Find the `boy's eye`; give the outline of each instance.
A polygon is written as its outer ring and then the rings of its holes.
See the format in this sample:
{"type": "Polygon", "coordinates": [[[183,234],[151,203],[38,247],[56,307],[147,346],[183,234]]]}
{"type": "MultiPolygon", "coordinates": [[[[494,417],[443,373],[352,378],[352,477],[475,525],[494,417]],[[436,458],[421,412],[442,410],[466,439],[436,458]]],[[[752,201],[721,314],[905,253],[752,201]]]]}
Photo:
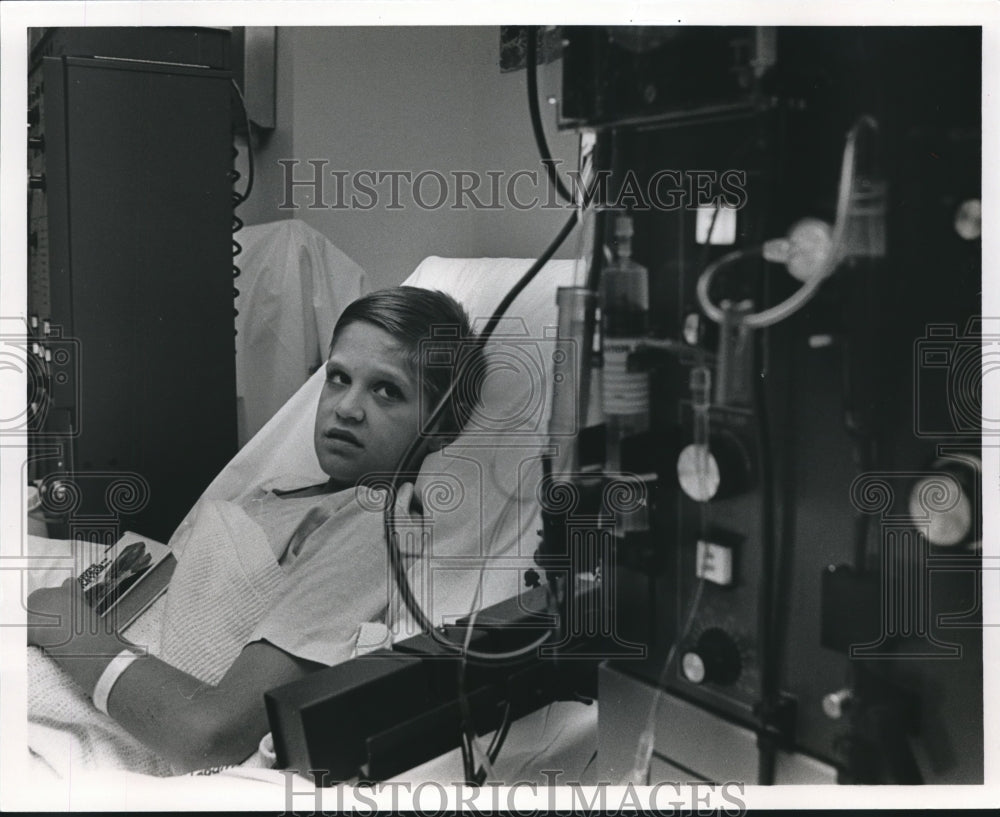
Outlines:
{"type": "Polygon", "coordinates": [[[350,381],[346,374],[339,370],[333,369],[335,370],[328,370],[326,380],[329,383],[337,385],[348,385],[350,381]]]}
{"type": "Polygon", "coordinates": [[[401,390],[393,384],[389,383],[380,383],[375,389],[375,393],[379,396],[391,400],[401,400],[404,396],[401,390]]]}

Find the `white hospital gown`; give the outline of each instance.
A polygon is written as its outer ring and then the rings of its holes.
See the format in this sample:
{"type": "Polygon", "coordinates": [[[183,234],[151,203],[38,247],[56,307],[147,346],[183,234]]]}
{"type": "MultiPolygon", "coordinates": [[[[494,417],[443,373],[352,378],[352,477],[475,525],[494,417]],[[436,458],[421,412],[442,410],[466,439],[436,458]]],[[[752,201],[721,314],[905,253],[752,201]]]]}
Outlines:
{"type": "MultiPolygon", "coordinates": [[[[185,541],[177,545],[178,564],[166,596],[145,612],[125,636],[134,641],[138,632],[152,654],[208,683],[217,683],[245,645],[261,638],[298,657],[329,666],[352,657],[361,625],[383,619],[391,590],[381,516],[374,501],[359,502],[352,490],[333,494],[307,498],[281,498],[265,492],[251,496],[248,512],[234,503],[214,500],[200,503],[185,541]],[[314,507],[322,516],[321,524],[284,553],[292,533],[314,507]]],[[[72,775],[74,770],[118,768],[158,775],[171,774],[170,767],[93,707],[86,693],[74,684],[56,664],[34,647],[29,650],[29,743],[34,759],[62,778],[72,775]]]]}
{"type": "Polygon", "coordinates": [[[251,640],[262,639],[295,656],[330,666],[352,656],[359,626],[366,622],[383,621],[393,588],[384,540],[382,515],[368,502],[359,501],[353,489],[322,496],[281,496],[264,487],[242,503],[249,516],[263,528],[284,577],[268,611],[251,633],[251,640]],[[318,513],[323,522],[302,537],[294,535],[301,526],[307,530],[318,513]]]}

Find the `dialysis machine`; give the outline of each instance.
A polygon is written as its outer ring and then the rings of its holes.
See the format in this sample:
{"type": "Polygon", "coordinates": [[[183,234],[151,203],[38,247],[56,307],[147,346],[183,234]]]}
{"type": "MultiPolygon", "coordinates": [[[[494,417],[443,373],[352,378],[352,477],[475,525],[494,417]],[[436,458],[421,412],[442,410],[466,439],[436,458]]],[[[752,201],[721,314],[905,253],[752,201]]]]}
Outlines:
{"type": "Polygon", "coordinates": [[[601,278],[604,421],[618,469],[644,482],[648,504],[644,520],[615,527],[618,641],[646,645],[647,656],[611,659],[599,669],[599,763],[605,780],[876,783],[982,782],[983,772],[981,606],[980,347],[989,330],[980,318],[980,29],[564,28],[562,127],[597,131],[611,206],[596,216],[601,278]]]}
{"type": "Polygon", "coordinates": [[[456,745],[462,726],[485,732],[553,698],[597,695],[599,780],[608,782],[883,783],[983,782],[981,559],[981,345],[988,332],[980,317],[980,30],[976,28],[577,28],[560,29],[563,66],[559,126],[595,135],[587,161],[593,250],[587,284],[558,292],[560,340],[600,352],[579,371],[577,401],[599,401],[604,421],[587,428],[549,463],[550,497],[564,488],[580,499],[571,515],[543,503],[544,536],[536,558],[562,606],[556,647],[516,666],[468,664],[456,687],[457,644],[510,652],[511,623],[528,627],[527,642],[546,627],[524,601],[498,606],[433,637],[419,636],[375,660],[356,659],[267,696],[280,763],[348,778],[360,768],[377,780],[456,745]]]}

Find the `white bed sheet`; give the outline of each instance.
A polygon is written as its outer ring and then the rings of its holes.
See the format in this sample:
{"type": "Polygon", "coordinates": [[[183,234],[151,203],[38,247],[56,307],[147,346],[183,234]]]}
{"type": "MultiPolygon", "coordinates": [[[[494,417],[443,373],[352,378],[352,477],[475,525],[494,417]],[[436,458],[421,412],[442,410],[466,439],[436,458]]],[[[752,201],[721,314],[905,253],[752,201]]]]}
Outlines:
{"type": "MultiPolygon", "coordinates": [[[[323,805],[316,810],[332,811],[356,801],[342,799],[351,796],[328,786],[318,792],[311,780],[287,771],[263,768],[235,767],[172,777],[157,777],[125,771],[82,771],[69,778],[57,778],[40,763],[32,763],[25,791],[30,794],[30,808],[57,811],[168,811],[172,810],[287,811],[291,801],[297,810],[312,811],[316,801],[323,805]]],[[[486,785],[493,786],[536,785],[540,790],[549,785],[596,785],[597,705],[565,701],[549,705],[514,722],[486,785]]],[[[440,784],[452,797],[462,778],[462,762],[458,748],[388,780],[378,795],[391,797],[393,785],[401,796],[406,785],[410,792],[422,784],[440,784]]],[[[483,746],[489,745],[489,733],[480,739],[483,746]]]]}
{"type": "MultiPolygon", "coordinates": [[[[125,771],[77,773],[60,780],[42,763],[32,763],[31,774],[39,784],[30,788],[46,802],[38,808],[104,809],[185,808],[282,808],[290,776],[278,770],[235,767],[216,774],[160,778],[125,771]]],[[[496,778],[510,784],[517,782],[549,783],[542,770],[560,770],[563,782],[584,782],[596,745],[596,706],[562,701],[514,723],[494,771],[496,778]]],[[[300,419],[314,405],[319,376],[303,386],[226,468],[207,490],[204,497],[234,499],[277,469],[287,472],[294,463],[305,476],[316,472],[311,446],[311,416],[305,424],[300,419]]],[[[524,259],[456,259],[428,258],[405,283],[447,291],[464,303],[474,319],[486,319],[504,293],[532,263],[524,259]]],[[[574,261],[551,262],[537,280],[523,292],[509,313],[532,338],[539,339],[556,323],[555,290],[573,283],[574,261]]],[[[468,530],[494,530],[486,524],[487,508],[510,483],[495,463],[477,464],[474,470],[491,478],[492,487],[483,486],[479,496],[471,492],[469,499],[479,503],[478,516],[451,515],[439,514],[440,543],[469,541],[468,530]]],[[[481,605],[498,601],[520,586],[519,575],[525,563],[530,565],[535,539],[525,539],[525,532],[534,533],[536,513],[512,515],[500,508],[488,522],[492,525],[514,525],[509,535],[496,537],[512,546],[509,577],[491,598],[480,599],[481,605]]],[[[401,775],[396,781],[456,783],[461,779],[460,754],[456,750],[401,775]]],[[[447,590],[439,579],[437,586],[456,615],[468,612],[470,582],[463,579],[447,590]]],[[[458,456],[450,463],[440,454],[435,464],[441,472],[454,475],[458,466],[459,483],[471,484],[460,470],[483,437],[465,449],[456,445],[458,456]]],[[[544,438],[544,425],[530,435],[514,435],[515,457],[510,465],[517,467],[516,443],[536,450],[544,438]]],[[[295,779],[296,800],[303,803],[298,792],[313,790],[307,780],[295,779]]],[[[446,560],[464,557],[443,547],[433,554],[446,560]]],[[[548,418],[548,399],[543,399],[537,408],[540,420],[548,418]]],[[[475,554],[465,567],[474,572],[479,554],[475,554]]],[[[547,376],[551,380],[550,363],[546,360],[547,376]]]]}

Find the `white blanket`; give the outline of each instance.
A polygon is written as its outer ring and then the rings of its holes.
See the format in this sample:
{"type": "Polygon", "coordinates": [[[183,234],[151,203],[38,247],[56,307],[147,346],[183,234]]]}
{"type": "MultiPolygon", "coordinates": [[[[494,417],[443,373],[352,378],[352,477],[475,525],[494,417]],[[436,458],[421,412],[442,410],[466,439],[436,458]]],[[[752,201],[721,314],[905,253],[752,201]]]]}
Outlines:
{"type": "MultiPolygon", "coordinates": [[[[282,575],[262,530],[235,504],[218,501],[200,503],[167,594],[150,607],[125,633],[130,642],[144,646],[156,656],[208,683],[216,683],[235,659],[265,611],[282,575]]],[[[28,739],[33,758],[63,778],[77,770],[116,768],[156,775],[173,774],[169,765],[123,730],[114,720],[97,711],[87,696],[57,664],[36,648],[29,648],[28,739]]],[[[67,576],[64,560],[32,577],[32,586],[59,584],[67,576]]],[[[249,759],[250,765],[261,765],[256,757],[249,759]]]]}

